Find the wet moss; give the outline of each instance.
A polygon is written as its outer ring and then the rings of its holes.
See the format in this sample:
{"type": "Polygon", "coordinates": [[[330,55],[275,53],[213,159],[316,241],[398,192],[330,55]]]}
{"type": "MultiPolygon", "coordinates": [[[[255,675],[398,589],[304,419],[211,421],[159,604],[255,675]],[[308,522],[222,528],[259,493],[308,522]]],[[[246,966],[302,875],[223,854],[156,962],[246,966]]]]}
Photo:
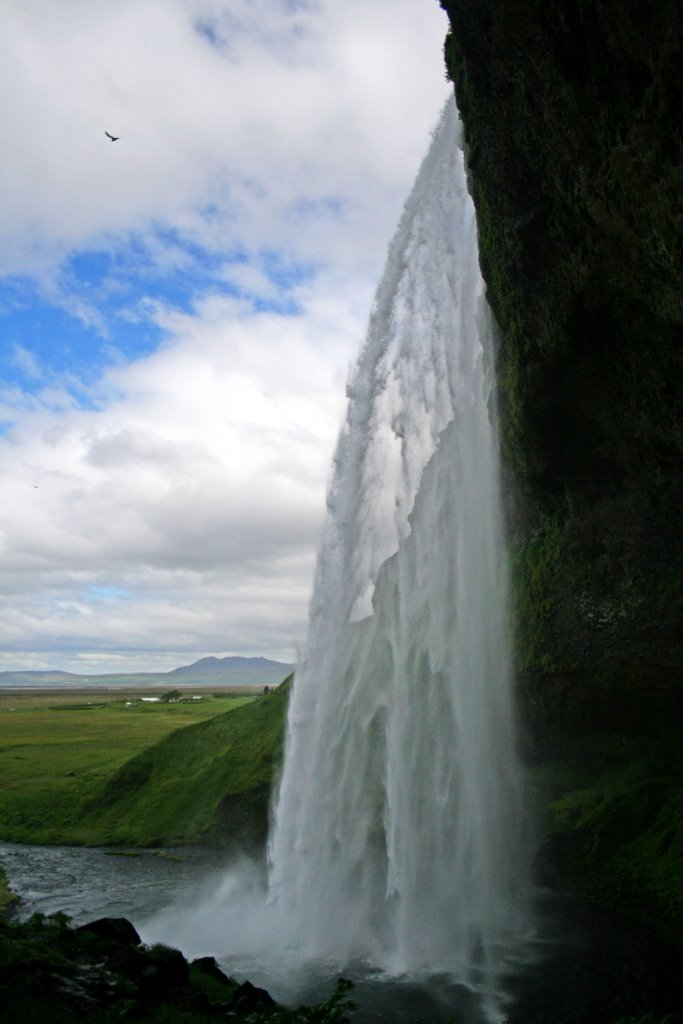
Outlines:
{"type": "MultiPolygon", "coordinates": [[[[616,743],[613,738],[592,736],[593,763],[588,768],[565,763],[565,772],[538,771],[537,782],[546,795],[544,859],[552,880],[571,885],[572,890],[619,915],[652,928],[653,923],[677,944],[683,943],[683,800],[680,758],[662,756],[655,745],[649,746],[638,737],[616,743]]],[[[584,758],[589,751],[583,742],[584,758]]]]}
{"type": "Polygon", "coordinates": [[[544,518],[530,538],[524,543],[519,543],[513,552],[512,565],[513,590],[516,602],[515,617],[517,625],[517,657],[520,670],[539,669],[546,671],[560,667],[555,662],[553,648],[548,635],[554,607],[554,584],[562,566],[562,524],[558,515],[544,518]]]}
{"type": "Polygon", "coordinates": [[[133,926],[124,919],[102,919],[74,929],[64,914],[50,916],[34,915],[28,922],[11,924],[0,920],[0,1000],[5,1024],[31,1024],[48,1020],[52,1024],[105,1024],[123,1020],[151,1024],[206,1024],[223,1019],[241,1024],[347,1024],[353,1005],[349,998],[351,983],[340,978],[332,995],[323,1003],[291,1009],[276,1004],[269,994],[246,981],[241,984],[223,974],[213,957],[204,957],[189,963],[179,951],[160,944],[148,947],[141,944],[133,926]]]}

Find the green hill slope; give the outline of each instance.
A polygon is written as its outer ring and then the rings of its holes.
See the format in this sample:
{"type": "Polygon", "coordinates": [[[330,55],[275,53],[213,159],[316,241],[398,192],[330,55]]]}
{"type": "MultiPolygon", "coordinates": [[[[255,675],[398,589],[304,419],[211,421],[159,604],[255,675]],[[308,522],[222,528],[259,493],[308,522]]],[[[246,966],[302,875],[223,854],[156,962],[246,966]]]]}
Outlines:
{"type": "Polygon", "coordinates": [[[84,806],[69,841],[90,845],[121,845],[146,846],[207,845],[255,847],[265,840],[271,787],[281,760],[287,699],[291,676],[278,689],[231,712],[176,731],[125,763],[108,781],[84,806]]]}

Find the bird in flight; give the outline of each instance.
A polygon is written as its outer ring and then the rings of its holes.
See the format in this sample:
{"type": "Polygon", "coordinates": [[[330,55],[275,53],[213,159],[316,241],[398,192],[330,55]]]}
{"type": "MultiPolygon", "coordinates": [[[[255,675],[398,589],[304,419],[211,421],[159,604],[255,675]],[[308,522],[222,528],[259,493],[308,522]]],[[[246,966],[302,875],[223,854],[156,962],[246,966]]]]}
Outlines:
{"type": "Polygon", "coordinates": [[[105,130],[105,134],[112,142],[116,141],[121,137],[115,137],[105,130]]]}

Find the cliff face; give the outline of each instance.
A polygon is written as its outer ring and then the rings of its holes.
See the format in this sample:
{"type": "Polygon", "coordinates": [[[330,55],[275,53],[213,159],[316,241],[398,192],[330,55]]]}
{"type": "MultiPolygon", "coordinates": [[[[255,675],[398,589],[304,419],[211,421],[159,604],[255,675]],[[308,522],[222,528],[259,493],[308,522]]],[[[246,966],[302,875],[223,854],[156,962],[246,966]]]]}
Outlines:
{"type": "MultiPolygon", "coordinates": [[[[683,857],[683,819],[678,784],[661,791],[662,772],[679,777],[683,696],[683,92],[683,6],[671,0],[441,0],[452,24],[444,52],[465,129],[472,190],[478,216],[482,270],[501,335],[498,355],[502,438],[514,498],[511,515],[522,705],[531,749],[541,759],[551,743],[585,749],[592,735],[603,759],[585,785],[641,764],[642,780],[616,785],[620,793],[635,785],[642,797],[660,779],[651,812],[625,807],[616,817],[637,818],[606,845],[601,824],[585,839],[587,805],[563,818],[574,839],[600,849],[602,877],[623,845],[649,838],[662,844],[662,858],[679,857],[664,883],[668,899],[683,857]],[[623,753],[608,757],[616,742],[623,753]]],[[[635,892],[642,883],[626,870],[635,892]]],[[[680,895],[674,916],[683,921],[680,895]]],[[[650,873],[655,852],[644,855],[650,873]]]]}

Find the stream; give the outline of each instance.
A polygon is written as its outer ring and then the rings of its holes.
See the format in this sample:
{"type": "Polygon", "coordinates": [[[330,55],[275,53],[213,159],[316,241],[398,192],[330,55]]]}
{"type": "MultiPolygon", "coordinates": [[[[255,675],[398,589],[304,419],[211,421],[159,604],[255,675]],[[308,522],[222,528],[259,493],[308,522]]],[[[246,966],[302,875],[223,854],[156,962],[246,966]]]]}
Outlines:
{"type": "Polygon", "coordinates": [[[214,852],[192,849],[117,851],[110,849],[28,845],[0,842],[0,863],[6,874],[9,886],[21,899],[17,914],[22,920],[37,912],[45,914],[64,912],[77,925],[102,916],[125,916],[140,930],[149,918],[175,903],[179,896],[188,899],[224,871],[224,859],[214,852]]]}

